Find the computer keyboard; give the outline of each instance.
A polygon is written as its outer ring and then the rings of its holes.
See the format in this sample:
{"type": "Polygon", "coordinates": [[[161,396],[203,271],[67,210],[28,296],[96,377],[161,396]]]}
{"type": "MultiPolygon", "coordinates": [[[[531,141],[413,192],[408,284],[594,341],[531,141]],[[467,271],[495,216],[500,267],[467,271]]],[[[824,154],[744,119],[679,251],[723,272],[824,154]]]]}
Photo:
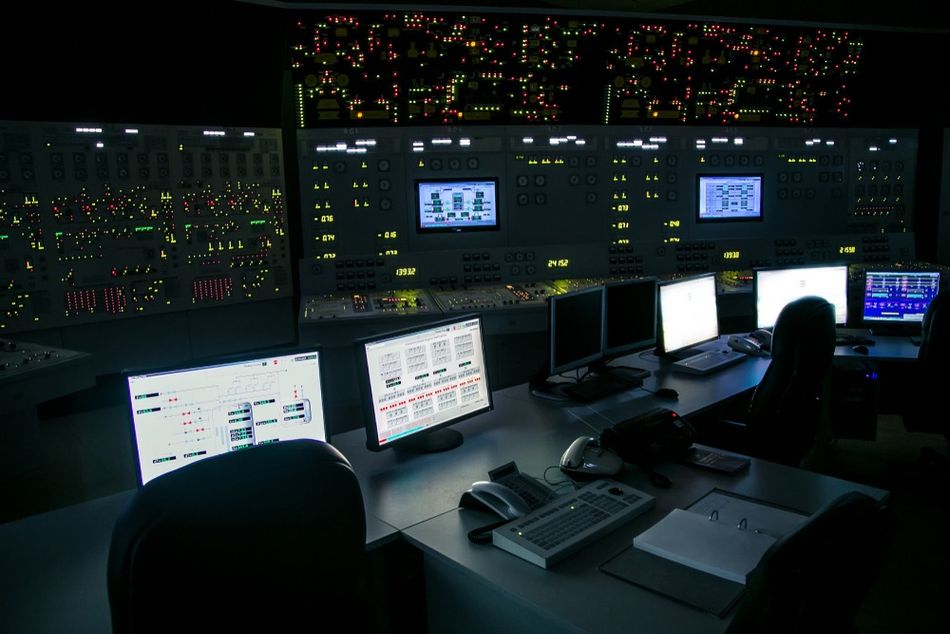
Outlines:
{"type": "Polygon", "coordinates": [[[676,362],[671,366],[675,370],[695,374],[707,374],[726,366],[733,364],[748,358],[745,354],[729,349],[704,352],[676,362]]]}
{"type": "Polygon", "coordinates": [[[836,333],[835,346],[854,345],[874,345],[875,341],[867,336],[841,333],[836,333]]]}
{"type": "Polygon", "coordinates": [[[569,494],[559,497],[529,514],[493,529],[493,541],[494,545],[540,567],[547,568],[626,522],[640,515],[653,507],[655,500],[651,495],[612,480],[600,480],[591,483],[569,494]]]}
{"type": "Polygon", "coordinates": [[[591,377],[579,383],[569,384],[562,388],[562,392],[574,400],[581,402],[592,402],[620,392],[639,387],[643,384],[643,379],[630,376],[621,376],[614,374],[605,374],[591,377]]]}

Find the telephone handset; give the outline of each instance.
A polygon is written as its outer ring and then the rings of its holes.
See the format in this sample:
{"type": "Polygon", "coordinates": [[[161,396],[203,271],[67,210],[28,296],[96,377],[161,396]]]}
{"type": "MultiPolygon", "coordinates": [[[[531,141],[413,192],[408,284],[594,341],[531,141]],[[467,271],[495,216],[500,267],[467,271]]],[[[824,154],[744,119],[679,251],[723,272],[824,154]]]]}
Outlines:
{"type": "Polygon", "coordinates": [[[529,513],[531,509],[527,502],[513,490],[497,482],[479,481],[472,484],[471,495],[477,500],[506,520],[515,519],[529,513]]]}

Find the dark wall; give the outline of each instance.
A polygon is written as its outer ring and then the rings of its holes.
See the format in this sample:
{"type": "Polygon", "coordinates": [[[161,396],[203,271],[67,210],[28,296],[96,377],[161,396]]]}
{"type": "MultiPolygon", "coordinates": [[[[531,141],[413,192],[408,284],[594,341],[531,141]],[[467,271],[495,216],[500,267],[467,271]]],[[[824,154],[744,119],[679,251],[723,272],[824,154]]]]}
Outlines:
{"type": "Polygon", "coordinates": [[[280,127],[281,80],[285,60],[283,14],[278,10],[225,1],[185,2],[174,0],[142,8],[136,3],[83,10],[32,6],[3,21],[0,54],[5,96],[0,101],[0,119],[181,124],[202,124],[280,127]]]}

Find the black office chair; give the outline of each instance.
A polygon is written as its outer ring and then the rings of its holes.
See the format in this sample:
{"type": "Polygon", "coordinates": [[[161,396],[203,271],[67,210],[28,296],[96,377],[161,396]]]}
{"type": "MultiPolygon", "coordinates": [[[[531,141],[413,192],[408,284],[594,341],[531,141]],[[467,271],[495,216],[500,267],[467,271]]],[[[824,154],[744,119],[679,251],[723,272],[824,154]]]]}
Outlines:
{"type": "Polygon", "coordinates": [[[855,631],[853,620],[883,560],[894,533],[894,520],[891,510],[865,494],[850,492],[836,499],[817,512],[800,528],[772,545],[751,575],[728,630],[729,634],[825,632],[847,633],[855,631]]]}
{"type": "MultiPolygon", "coordinates": [[[[950,383],[950,308],[950,291],[946,290],[936,296],[926,311],[922,324],[921,339],[913,383],[903,414],[905,429],[914,432],[939,433],[944,435],[950,449],[950,427],[945,410],[945,395],[943,391],[950,383]]],[[[931,475],[941,479],[943,484],[950,484],[950,458],[930,448],[922,450],[921,456],[923,464],[927,469],[934,471],[931,475]]]]}
{"type": "Polygon", "coordinates": [[[701,441],[777,462],[797,466],[814,445],[822,419],[822,398],[835,349],[835,326],[834,307],[823,298],[810,296],[795,300],[782,309],[774,326],[771,349],[772,359],[766,372],[753,394],[746,414],[737,420],[696,423],[702,432],[701,441]]]}
{"type": "Polygon", "coordinates": [[[141,488],[114,527],[108,565],[108,587],[114,632],[249,631],[301,631],[329,623],[334,618],[343,618],[359,632],[369,620],[360,598],[364,574],[365,526],[364,506],[358,480],[344,456],[327,443],[307,440],[291,440],[212,457],[154,479],[141,488]]]}

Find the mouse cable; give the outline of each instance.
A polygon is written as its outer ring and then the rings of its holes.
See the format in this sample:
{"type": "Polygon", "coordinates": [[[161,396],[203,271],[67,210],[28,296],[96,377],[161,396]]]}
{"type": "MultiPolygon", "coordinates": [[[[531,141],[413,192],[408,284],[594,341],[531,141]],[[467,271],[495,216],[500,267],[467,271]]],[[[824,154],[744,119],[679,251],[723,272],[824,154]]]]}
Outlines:
{"type": "Polygon", "coordinates": [[[557,488],[561,488],[565,485],[571,485],[575,490],[577,487],[576,483],[569,479],[565,479],[558,481],[552,481],[548,479],[548,472],[552,469],[557,469],[561,468],[557,465],[551,465],[545,469],[543,477],[544,482],[548,484],[557,488]]]}

